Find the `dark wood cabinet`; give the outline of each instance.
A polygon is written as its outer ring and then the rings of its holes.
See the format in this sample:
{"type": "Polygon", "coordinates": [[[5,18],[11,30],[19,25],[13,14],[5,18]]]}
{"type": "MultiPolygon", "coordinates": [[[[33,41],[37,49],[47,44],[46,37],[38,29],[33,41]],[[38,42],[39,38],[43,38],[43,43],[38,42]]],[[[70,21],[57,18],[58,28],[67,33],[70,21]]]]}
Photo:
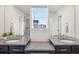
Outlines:
{"type": "Polygon", "coordinates": [[[8,45],[0,45],[0,54],[8,54],[8,45]]]}
{"type": "MultiPolygon", "coordinates": [[[[63,54],[79,54],[79,45],[51,45],[55,47],[55,51],[39,51],[38,52],[43,53],[50,53],[63,54]]],[[[0,45],[0,54],[9,54],[7,53],[12,54],[23,54],[27,52],[28,54],[29,52],[29,51],[25,51],[25,46],[27,45],[0,45]]],[[[38,51],[31,51],[32,52],[36,52],[38,51]]]]}
{"type": "Polygon", "coordinates": [[[55,46],[55,53],[58,54],[70,54],[71,52],[71,46],[59,45],[57,46],[55,46]]]}
{"type": "Polygon", "coordinates": [[[72,54],[79,53],[79,45],[73,45],[72,48],[72,54]]]}
{"type": "Polygon", "coordinates": [[[12,54],[17,54],[22,53],[23,54],[24,53],[25,45],[10,45],[9,48],[9,53],[12,54]]]}

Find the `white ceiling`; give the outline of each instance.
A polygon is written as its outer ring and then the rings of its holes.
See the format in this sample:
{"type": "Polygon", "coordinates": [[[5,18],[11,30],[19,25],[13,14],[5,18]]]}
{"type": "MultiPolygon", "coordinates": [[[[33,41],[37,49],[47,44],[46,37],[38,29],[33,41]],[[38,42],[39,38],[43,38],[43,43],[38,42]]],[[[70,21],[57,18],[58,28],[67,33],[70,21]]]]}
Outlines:
{"type": "Polygon", "coordinates": [[[36,5],[38,6],[34,5],[36,6],[32,5],[34,6],[28,5],[30,6],[26,5],[18,5],[14,6],[16,7],[23,12],[28,15],[30,14],[30,7],[48,7],[49,9],[50,14],[51,13],[56,12],[64,6],[62,5],[51,5],[47,6],[39,5],[41,6],[36,5]]]}

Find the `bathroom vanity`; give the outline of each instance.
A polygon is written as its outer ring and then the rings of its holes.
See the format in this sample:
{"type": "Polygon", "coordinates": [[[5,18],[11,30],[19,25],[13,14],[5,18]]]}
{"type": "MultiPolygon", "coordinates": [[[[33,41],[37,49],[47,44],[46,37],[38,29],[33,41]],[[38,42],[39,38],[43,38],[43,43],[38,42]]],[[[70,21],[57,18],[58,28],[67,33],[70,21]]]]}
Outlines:
{"type": "Polygon", "coordinates": [[[50,39],[50,41],[55,48],[55,53],[58,54],[68,54],[79,53],[79,40],[73,40],[75,41],[69,40],[65,40],[67,41],[63,40],[63,41],[59,39],[50,39]]]}
{"type": "Polygon", "coordinates": [[[8,44],[9,48],[9,53],[11,54],[22,53],[23,55],[25,47],[28,43],[29,41],[26,42],[19,42],[11,44],[8,44]]]}
{"type": "Polygon", "coordinates": [[[19,40],[17,39],[11,40],[13,39],[7,40],[1,40],[0,43],[0,53],[3,54],[20,54],[20,53],[24,54],[37,53],[44,53],[57,54],[72,54],[77,53],[75,54],[79,53],[79,40],[75,39],[77,40],[69,39],[71,40],[67,39],[63,39],[53,38],[48,40],[50,41],[46,42],[31,42],[31,40],[29,39],[25,39],[24,38],[20,39],[19,40]]]}
{"type": "MultiPolygon", "coordinates": [[[[0,52],[2,55],[2,53],[6,54],[10,53],[9,54],[21,53],[24,53],[25,46],[29,43],[29,39],[27,40],[23,38],[21,39],[17,39],[11,40],[13,39],[5,39],[7,40],[2,39],[4,40],[0,42],[0,52]]],[[[0,38],[0,40],[1,40],[1,39],[0,38]]]]}
{"type": "Polygon", "coordinates": [[[0,45],[0,54],[9,54],[20,53],[24,53],[24,49],[26,45],[19,45],[15,44],[17,45],[0,45]]]}

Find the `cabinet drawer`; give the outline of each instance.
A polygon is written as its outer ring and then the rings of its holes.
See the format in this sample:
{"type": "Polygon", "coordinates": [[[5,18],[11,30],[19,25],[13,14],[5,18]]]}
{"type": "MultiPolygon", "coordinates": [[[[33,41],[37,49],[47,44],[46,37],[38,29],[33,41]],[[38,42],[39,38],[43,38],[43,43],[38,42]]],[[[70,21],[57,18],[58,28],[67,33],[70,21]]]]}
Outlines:
{"type": "Polygon", "coordinates": [[[0,53],[8,53],[8,46],[4,45],[0,45],[0,53]]]}
{"type": "Polygon", "coordinates": [[[79,53],[79,46],[72,46],[72,53],[79,53]]]}
{"type": "Polygon", "coordinates": [[[55,46],[56,52],[57,53],[62,54],[60,53],[65,53],[63,54],[67,53],[71,53],[71,47],[69,46],[55,46]]]}
{"type": "Polygon", "coordinates": [[[9,53],[24,53],[24,50],[25,46],[9,46],[9,53]]]}

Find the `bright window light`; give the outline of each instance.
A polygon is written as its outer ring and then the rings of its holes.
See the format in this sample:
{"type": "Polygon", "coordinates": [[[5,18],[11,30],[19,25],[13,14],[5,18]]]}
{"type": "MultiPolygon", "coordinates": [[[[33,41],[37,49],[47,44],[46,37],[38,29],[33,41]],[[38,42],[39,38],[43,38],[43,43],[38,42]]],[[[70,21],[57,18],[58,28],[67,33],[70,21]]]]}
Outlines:
{"type": "Polygon", "coordinates": [[[48,8],[32,8],[32,16],[33,28],[47,28],[48,26],[48,8]]]}

